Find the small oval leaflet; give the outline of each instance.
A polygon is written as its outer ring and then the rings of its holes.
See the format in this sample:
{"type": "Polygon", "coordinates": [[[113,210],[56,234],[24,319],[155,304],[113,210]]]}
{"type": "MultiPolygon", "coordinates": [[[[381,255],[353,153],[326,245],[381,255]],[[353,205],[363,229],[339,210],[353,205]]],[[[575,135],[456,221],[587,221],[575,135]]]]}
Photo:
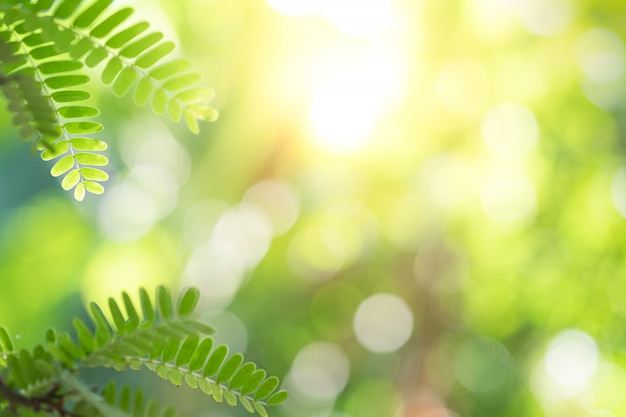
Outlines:
{"type": "Polygon", "coordinates": [[[70,142],[73,148],[77,150],[82,150],[101,151],[106,150],[108,146],[106,142],[93,138],[85,138],[77,137],[71,139],[70,142]]]}
{"type": "Polygon", "coordinates": [[[69,190],[73,188],[73,187],[77,185],[81,178],[80,173],[78,169],[74,169],[67,174],[62,181],[61,185],[64,190],[69,190]]]}
{"type": "Polygon", "coordinates": [[[64,91],[60,91],[52,93],[51,97],[54,101],[59,102],[70,102],[83,101],[88,99],[92,96],[87,91],[80,91],[66,90],[64,91]]]}
{"type": "Polygon", "coordinates": [[[85,196],[85,187],[84,183],[79,183],[74,190],[74,198],[78,201],[83,201],[83,200],[85,196]]]}
{"type": "Polygon", "coordinates": [[[65,75],[61,76],[56,76],[48,78],[43,83],[48,87],[52,89],[58,89],[76,86],[88,83],[89,81],[89,77],[85,75],[65,75]]]}
{"type": "Polygon", "coordinates": [[[83,152],[76,154],[75,158],[77,162],[83,165],[104,166],[108,164],[108,160],[105,156],[98,154],[83,152]]]}
{"type": "Polygon", "coordinates": [[[69,133],[76,134],[91,133],[95,133],[101,131],[104,127],[99,123],[83,121],[81,122],[73,122],[67,123],[63,126],[65,130],[69,133]]]}
{"type": "Polygon", "coordinates": [[[73,167],[75,162],[73,155],[67,155],[55,163],[55,165],[51,168],[50,172],[52,176],[57,177],[63,174],[73,167]]]}
{"type": "Polygon", "coordinates": [[[93,107],[85,106],[66,106],[58,109],[58,113],[65,118],[72,118],[91,117],[96,116],[100,113],[98,109],[93,107]]]}

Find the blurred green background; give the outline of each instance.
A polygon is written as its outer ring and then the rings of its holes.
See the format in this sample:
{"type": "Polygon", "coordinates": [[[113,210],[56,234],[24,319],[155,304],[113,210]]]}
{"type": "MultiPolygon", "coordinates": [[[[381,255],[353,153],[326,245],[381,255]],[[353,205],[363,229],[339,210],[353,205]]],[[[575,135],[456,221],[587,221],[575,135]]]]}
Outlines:
{"type": "MultiPolygon", "coordinates": [[[[275,417],[562,417],[617,417],[626,415],[626,141],[626,3],[616,0],[145,0],[133,2],[138,13],[177,42],[215,90],[220,120],[203,126],[199,138],[104,89],[95,93],[95,103],[103,110],[112,176],[105,194],[77,204],[18,139],[7,112],[0,113],[0,319],[26,347],[42,341],[47,326],[70,330],[72,315],[84,315],[82,304],[162,282],[178,289],[192,284],[203,290],[202,317],[217,329],[217,338],[282,378],[291,400],[272,410],[275,417]]],[[[122,376],[151,389],[192,417],[247,416],[245,410],[213,405],[209,398],[185,388],[173,389],[150,375],[132,373],[122,376]]],[[[96,380],[111,376],[107,373],[84,376],[96,380]]]]}

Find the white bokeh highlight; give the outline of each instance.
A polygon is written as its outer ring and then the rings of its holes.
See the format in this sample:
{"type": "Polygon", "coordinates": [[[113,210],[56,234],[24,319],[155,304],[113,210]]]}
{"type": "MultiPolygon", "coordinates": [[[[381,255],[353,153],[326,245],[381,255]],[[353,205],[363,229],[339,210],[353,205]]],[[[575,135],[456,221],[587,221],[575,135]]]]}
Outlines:
{"type": "Polygon", "coordinates": [[[396,295],[384,293],[379,293],[368,298],[359,305],[353,321],[353,326],[356,337],[360,344],[371,352],[384,353],[396,351],[408,341],[413,331],[413,313],[405,301],[396,295]]]}
{"type": "Polygon", "coordinates": [[[553,36],[562,32],[571,22],[574,14],[573,5],[569,0],[526,0],[519,2],[519,13],[525,28],[531,33],[543,36],[553,36]]]}
{"type": "Polygon", "coordinates": [[[536,148],[539,140],[539,126],[533,113],[526,107],[520,104],[512,102],[505,102],[494,107],[487,113],[482,122],[481,129],[482,136],[485,143],[490,152],[497,158],[501,160],[511,160],[523,158],[536,148]]]}
{"type": "Polygon", "coordinates": [[[531,387],[535,394],[547,405],[560,403],[573,397],[585,393],[590,393],[601,363],[598,347],[594,339],[588,334],[578,329],[571,328],[563,331],[556,335],[547,346],[544,357],[535,366],[531,380],[531,387]]]}
{"type": "Polygon", "coordinates": [[[548,376],[558,385],[569,388],[580,388],[587,385],[597,368],[599,359],[599,353],[595,340],[586,333],[576,329],[568,329],[558,334],[549,344],[547,350],[544,360],[545,368],[548,376]]]}
{"type": "Polygon", "coordinates": [[[611,200],[615,208],[622,217],[626,218],[626,167],[620,167],[614,175],[611,183],[611,187],[610,191],[611,195],[611,200]]]}
{"type": "Polygon", "coordinates": [[[623,76],[625,65],[625,53],[624,46],[620,38],[613,32],[605,28],[597,27],[589,30],[580,35],[576,43],[576,55],[579,67],[586,77],[597,83],[603,84],[612,82],[623,76]]]}
{"type": "Polygon", "coordinates": [[[317,341],[305,346],[299,351],[294,360],[286,381],[290,394],[302,402],[310,404],[325,404],[332,403],[345,387],[347,383],[350,370],[348,358],[339,346],[329,342],[317,341]]]}
{"type": "Polygon", "coordinates": [[[502,166],[494,169],[489,173],[483,181],[480,194],[483,207],[487,215],[498,222],[511,223],[522,221],[527,219],[536,212],[537,200],[534,184],[528,175],[523,169],[513,166],[502,166]]]}
{"type": "Polygon", "coordinates": [[[258,183],[249,188],[244,195],[242,199],[243,203],[254,205],[262,209],[265,213],[270,221],[272,228],[272,234],[276,237],[287,232],[295,223],[298,217],[299,211],[299,202],[293,189],[287,185],[279,181],[273,180],[266,180],[258,183]]]}

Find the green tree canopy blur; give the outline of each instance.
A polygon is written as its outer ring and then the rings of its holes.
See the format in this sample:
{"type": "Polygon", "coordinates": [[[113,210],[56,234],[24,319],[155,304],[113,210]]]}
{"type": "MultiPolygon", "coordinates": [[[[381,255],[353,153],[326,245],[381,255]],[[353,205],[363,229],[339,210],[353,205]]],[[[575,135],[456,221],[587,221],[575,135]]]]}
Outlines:
{"type": "MultiPolygon", "coordinates": [[[[62,327],[81,302],[160,283],[202,288],[201,309],[222,339],[281,376],[293,399],[273,411],[274,416],[350,417],[476,417],[480,416],[575,417],[626,415],[626,288],[624,238],[626,231],[626,163],[624,141],[626,98],[626,3],[609,0],[332,0],[137,0],[133,5],[179,45],[215,90],[220,121],[201,127],[200,138],[118,99],[104,87],[94,95],[107,121],[111,181],[106,193],[75,204],[18,139],[7,112],[0,114],[0,322],[20,331],[23,344],[33,344],[48,325],[62,327]]],[[[204,401],[183,389],[176,398],[190,415],[236,416],[239,411],[206,410],[204,401]]]]}

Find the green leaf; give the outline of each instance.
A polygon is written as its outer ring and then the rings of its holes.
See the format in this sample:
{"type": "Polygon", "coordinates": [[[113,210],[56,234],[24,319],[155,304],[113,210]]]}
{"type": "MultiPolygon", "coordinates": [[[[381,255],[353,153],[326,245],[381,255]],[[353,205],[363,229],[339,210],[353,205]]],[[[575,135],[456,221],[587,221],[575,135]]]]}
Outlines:
{"type": "Polygon", "coordinates": [[[211,393],[212,396],[215,401],[219,403],[223,402],[223,394],[224,392],[222,387],[217,384],[215,384],[211,393]]]}
{"type": "Polygon", "coordinates": [[[139,22],[128,28],[121,31],[107,40],[106,46],[115,49],[119,48],[123,46],[128,42],[140,34],[147,29],[150,25],[146,22],[139,22]]]}
{"type": "Polygon", "coordinates": [[[162,115],[165,111],[168,101],[168,97],[166,92],[163,89],[159,88],[154,91],[152,107],[154,112],[158,115],[162,115]]]}
{"type": "Polygon", "coordinates": [[[207,102],[211,100],[214,96],[214,90],[207,88],[192,88],[194,89],[185,90],[180,92],[175,95],[174,99],[182,102],[186,104],[196,103],[201,102],[207,102]]]}
{"type": "Polygon", "coordinates": [[[92,68],[96,66],[110,55],[108,53],[104,48],[98,47],[91,50],[91,51],[85,60],[85,64],[89,67],[92,68]]]}
{"type": "Polygon", "coordinates": [[[54,16],[59,19],[65,19],[71,16],[76,10],[80,4],[82,0],[65,0],[55,9],[54,16]]]}
{"type": "Polygon", "coordinates": [[[150,299],[149,295],[145,289],[145,288],[141,287],[139,291],[140,296],[140,300],[144,317],[145,320],[149,322],[153,322],[156,317],[154,309],[150,299]]]}
{"type": "Polygon", "coordinates": [[[130,411],[131,397],[131,390],[129,386],[125,385],[122,389],[120,394],[119,403],[119,408],[123,411],[128,412],[130,411]]]}
{"type": "Polygon", "coordinates": [[[84,167],[79,170],[83,178],[87,180],[96,181],[106,181],[109,179],[109,175],[105,172],[99,169],[87,167],[84,167]]]}
{"type": "Polygon", "coordinates": [[[181,386],[183,381],[184,376],[183,372],[177,369],[172,369],[169,374],[168,377],[169,381],[175,386],[181,386]]]}
{"type": "Polygon", "coordinates": [[[43,63],[39,64],[38,69],[42,74],[53,74],[78,70],[82,68],[82,63],[78,61],[66,60],[58,60],[54,61],[50,61],[43,63]]]}
{"type": "Polygon", "coordinates": [[[183,342],[176,356],[175,361],[175,366],[180,367],[188,364],[191,359],[194,352],[199,342],[199,337],[196,335],[189,335],[183,342]]]}
{"type": "Polygon", "coordinates": [[[228,347],[223,344],[217,347],[213,352],[209,358],[203,372],[203,376],[209,377],[215,374],[218,370],[222,364],[228,353],[228,347]]]}
{"type": "Polygon", "coordinates": [[[128,319],[127,318],[126,328],[129,330],[134,330],[139,324],[139,316],[136,310],[130,297],[126,291],[122,292],[122,296],[124,304],[128,319]]]}
{"type": "Polygon", "coordinates": [[[242,354],[235,354],[228,359],[224,364],[220,370],[216,378],[216,382],[220,383],[228,381],[233,375],[238,368],[243,362],[244,358],[242,354]]]}
{"type": "Polygon", "coordinates": [[[109,60],[102,73],[101,78],[104,84],[108,84],[112,83],[115,78],[124,67],[122,62],[116,55],[109,60]]]}
{"type": "Polygon", "coordinates": [[[178,91],[188,87],[192,85],[196,84],[202,80],[202,75],[198,72],[190,72],[171,79],[167,81],[163,84],[162,88],[168,91],[178,91]]]}
{"type": "Polygon", "coordinates": [[[218,112],[214,109],[208,106],[200,104],[191,104],[184,110],[189,114],[191,114],[194,118],[207,121],[215,121],[218,116],[218,112]]]}
{"type": "Polygon", "coordinates": [[[239,395],[239,398],[240,402],[249,413],[254,413],[254,409],[251,402],[244,396],[243,395],[239,395]]]}
{"type": "Polygon", "coordinates": [[[147,78],[141,78],[138,84],[134,94],[134,102],[139,106],[145,105],[149,98],[154,88],[152,82],[147,78]]]}
{"type": "Polygon", "coordinates": [[[109,309],[115,325],[119,332],[123,332],[125,327],[125,320],[122,314],[118,304],[111,296],[108,300],[109,309]]]}
{"type": "Polygon", "coordinates": [[[43,83],[48,87],[52,89],[58,89],[76,86],[80,85],[85,84],[89,81],[89,77],[85,75],[65,75],[61,76],[56,76],[48,78],[43,83]]]}
{"type": "Polygon", "coordinates": [[[57,342],[59,348],[60,348],[72,358],[75,359],[81,359],[83,356],[77,346],[72,342],[67,334],[63,333],[58,336],[57,342]]]}
{"type": "Polygon", "coordinates": [[[12,339],[8,331],[4,326],[0,325],[0,351],[5,352],[12,352],[14,348],[13,344],[12,339]]]}
{"type": "Polygon", "coordinates": [[[162,80],[171,76],[175,74],[180,73],[190,68],[191,64],[189,60],[183,58],[179,58],[162,64],[155,68],[151,70],[148,74],[151,78],[158,80],[162,80]]]}
{"type": "Polygon", "coordinates": [[[267,397],[278,387],[279,383],[279,379],[276,377],[267,378],[255,393],[254,398],[256,400],[261,400],[267,397]]]}
{"type": "Polygon", "coordinates": [[[51,98],[55,101],[60,103],[63,102],[68,102],[83,101],[89,99],[91,96],[89,92],[83,91],[79,91],[68,90],[64,91],[60,91],[52,93],[51,98]]]}
{"type": "Polygon", "coordinates": [[[101,195],[104,191],[104,187],[100,184],[92,181],[84,181],[82,184],[85,188],[88,191],[93,194],[101,195]]]}
{"type": "Polygon", "coordinates": [[[157,287],[157,291],[158,309],[160,313],[161,317],[167,320],[173,318],[174,311],[173,310],[171,296],[168,290],[163,286],[161,285],[157,287]]]}
{"type": "Polygon", "coordinates": [[[180,105],[177,101],[170,101],[168,108],[168,114],[171,120],[175,121],[176,122],[180,121],[182,112],[182,109],[180,105]]]}
{"type": "Polygon", "coordinates": [[[34,33],[36,34],[31,34],[23,38],[22,37],[22,42],[26,45],[30,47],[32,47],[40,45],[47,42],[39,33],[34,33]]]}
{"type": "Polygon", "coordinates": [[[96,116],[100,113],[98,109],[93,107],[83,106],[65,106],[67,107],[62,107],[58,109],[58,113],[65,118],[70,118],[91,117],[96,116]]]}
{"type": "Polygon", "coordinates": [[[201,391],[208,395],[211,395],[213,390],[214,384],[213,384],[209,381],[205,379],[199,379],[198,381],[198,385],[201,391]]]}
{"type": "Polygon", "coordinates": [[[266,372],[262,369],[257,369],[250,377],[244,385],[240,391],[244,394],[250,394],[256,390],[260,383],[264,380],[266,376],[266,372]]]}
{"type": "Polygon", "coordinates": [[[215,333],[215,330],[211,327],[203,323],[197,321],[191,320],[187,320],[178,324],[183,327],[187,332],[197,332],[206,335],[210,335],[215,333]]]}
{"type": "Polygon", "coordinates": [[[213,345],[213,339],[209,338],[203,339],[195,350],[190,360],[188,367],[190,371],[195,371],[200,369],[204,364],[210,352],[213,345]]]}
{"type": "Polygon", "coordinates": [[[176,354],[179,349],[180,343],[180,339],[172,338],[164,347],[161,353],[161,358],[163,362],[169,362],[175,360],[176,354]]]}
{"type": "Polygon", "coordinates": [[[137,390],[135,395],[134,398],[132,409],[132,417],[144,417],[144,397],[143,392],[140,388],[139,390],[137,390]]]}
{"type": "Polygon", "coordinates": [[[104,128],[101,124],[93,122],[82,121],[80,122],[72,122],[66,123],[63,127],[68,133],[77,134],[91,133],[95,133],[100,131],[104,128]]]}
{"type": "Polygon", "coordinates": [[[72,147],[76,150],[102,151],[106,150],[108,146],[107,143],[101,140],[93,138],[89,138],[75,137],[70,140],[72,147]]]}
{"type": "Polygon", "coordinates": [[[69,170],[73,167],[75,162],[73,155],[67,155],[55,163],[55,165],[51,168],[50,172],[52,176],[57,177],[63,174],[69,170]]]}
{"type": "Polygon", "coordinates": [[[231,391],[226,389],[225,391],[224,389],[224,397],[226,401],[226,403],[233,407],[235,407],[237,404],[237,396],[231,391]]]}
{"type": "Polygon", "coordinates": [[[151,398],[148,402],[146,406],[146,411],[144,415],[144,417],[159,417],[159,407],[158,403],[155,399],[151,398]]]}
{"type": "Polygon", "coordinates": [[[198,389],[198,379],[195,375],[188,373],[186,373],[185,376],[185,382],[190,388],[194,389],[198,389]]]}
{"type": "Polygon", "coordinates": [[[124,47],[119,53],[119,55],[128,58],[134,58],[158,42],[163,38],[163,34],[159,32],[154,32],[124,47]]]}
{"type": "Polygon", "coordinates": [[[179,316],[186,316],[192,313],[195,308],[196,307],[200,297],[200,293],[198,289],[193,287],[190,287],[183,293],[179,301],[178,306],[178,312],[179,316]]]}
{"type": "Polygon", "coordinates": [[[47,161],[51,160],[67,152],[69,148],[69,143],[65,139],[64,141],[60,141],[43,150],[41,156],[42,160],[47,161]]]}
{"type": "Polygon", "coordinates": [[[198,134],[200,130],[198,124],[197,119],[194,114],[186,110],[183,113],[183,117],[188,128],[190,132],[194,134],[198,134]]]}
{"type": "Polygon", "coordinates": [[[275,393],[267,400],[267,404],[270,405],[276,405],[280,404],[285,401],[288,397],[288,392],[284,390],[282,390],[275,393]]]}
{"type": "Polygon", "coordinates": [[[130,7],[126,7],[119,10],[114,13],[106,19],[100,23],[90,32],[90,36],[98,39],[103,37],[107,35],[114,29],[122,23],[132,14],[134,10],[130,7]]]}
{"type": "Polygon", "coordinates": [[[124,95],[128,91],[130,87],[137,77],[137,72],[131,67],[125,67],[115,81],[113,87],[113,91],[116,96],[120,97],[124,95]]]}
{"type": "Polygon", "coordinates": [[[59,55],[63,52],[59,52],[54,45],[47,45],[36,48],[29,50],[29,56],[37,60],[41,60],[55,56],[59,55]]]}
{"type": "Polygon", "coordinates": [[[108,164],[108,160],[105,156],[98,154],[81,152],[75,155],[76,161],[83,165],[104,166],[108,164]]]}
{"type": "Polygon", "coordinates": [[[71,45],[69,53],[71,57],[75,59],[79,59],[92,49],[93,45],[91,40],[87,38],[83,38],[76,43],[71,45]]]}
{"type": "Polygon", "coordinates": [[[94,348],[94,342],[93,337],[91,333],[83,321],[76,317],[75,317],[73,321],[74,328],[75,328],[80,347],[82,348],[85,353],[91,353],[94,348]]]}
{"type": "Polygon", "coordinates": [[[149,68],[152,66],[175,49],[175,44],[170,41],[165,41],[139,57],[136,62],[137,67],[144,69],[149,68]]]}
{"type": "Polygon", "coordinates": [[[111,336],[111,328],[109,323],[100,307],[96,303],[92,302],[89,305],[92,318],[96,328],[96,337],[99,347],[107,343],[111,336]]]}
{"type": "Polygon", "coordinates": [[[84,11],[74,20],[73,25],[75,27],[81,29],[87,28],[89,26],[112,4],[112,0],[97,0],[88,8],[84,11]]]}
{"type": "Polygon", "coordinates": [[[78,169],[74,169],[67,174],[62,181],[61,185],[64,190],[69,190],[73,188],[77,185],[81,178],[80,177],[80,173],[78,169]]]}
{"type": "Polygon", "coordinates": [[[269,417],[267,411],[263,405],[257,402],[253,402],[253,406],[256,411],[263,417],[269,417]]]}
{"type": "Polygon", "coordinates": [[[233,377],[230,383],[230,387],[233,389],[238,389],[242,387],[248,381],[255,370],[256,366],[253,362],[248,362],[241,367],[236,373],[233,377]]]}

